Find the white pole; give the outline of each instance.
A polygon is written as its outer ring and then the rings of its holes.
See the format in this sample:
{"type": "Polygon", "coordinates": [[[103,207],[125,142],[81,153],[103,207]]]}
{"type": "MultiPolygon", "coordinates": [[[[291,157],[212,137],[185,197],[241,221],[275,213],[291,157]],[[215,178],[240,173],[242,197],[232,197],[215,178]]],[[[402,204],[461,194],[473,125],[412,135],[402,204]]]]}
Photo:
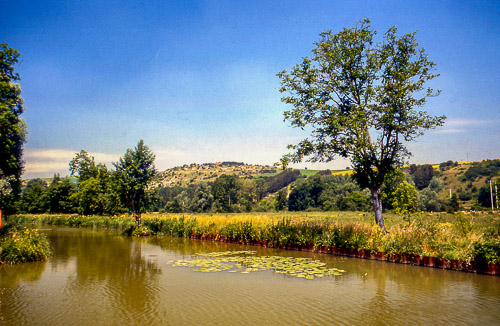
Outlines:
{"type": "Polygon", "coordinates": [[[499,209],[498,196],[498,190],[496,182],[495,184],[495,195],[496,207],[497,211],[499,209]]]}
{"type": "Polygon", "coordinates": [[[490,188],[491,204],[491,209],[494,210],[493,194],[492,187],[492,180],[490,180],[490,188]]]}

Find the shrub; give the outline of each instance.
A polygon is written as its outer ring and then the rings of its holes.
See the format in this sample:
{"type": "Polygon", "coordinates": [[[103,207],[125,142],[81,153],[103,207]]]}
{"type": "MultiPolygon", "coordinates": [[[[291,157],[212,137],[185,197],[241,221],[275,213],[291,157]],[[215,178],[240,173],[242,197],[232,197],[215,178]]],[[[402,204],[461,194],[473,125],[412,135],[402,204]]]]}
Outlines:
{"type": "Polygon", "coordinates": [[[479,263],[500,263],[500,239],[487,239],[483,242],[479,242],[475,243],[474,247],[476,254],[476,261],[479,263]]]}
{"type": "Polygon", "coordinates": [[[42,261],[52,254],[48,240],[45,234],[40,233],[34,229],[24,228],[9,235],[0,240],[0,261],[11,264],[38,261],[42,261]]]}

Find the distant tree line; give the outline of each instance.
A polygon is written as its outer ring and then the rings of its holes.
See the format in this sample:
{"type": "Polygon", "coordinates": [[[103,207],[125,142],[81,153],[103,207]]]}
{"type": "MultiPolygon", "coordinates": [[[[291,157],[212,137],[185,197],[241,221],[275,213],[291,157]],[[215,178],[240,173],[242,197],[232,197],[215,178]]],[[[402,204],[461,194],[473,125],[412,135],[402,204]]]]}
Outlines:
{"type": "MultiPolygon", "coordinates": [[[[288,169],[276,175],[256,178],[244,177],[239,178],[233,175],[220,175],[212,182],[195,184],[187,187],[154,185],[151,181],[154,174],[154,156],[141,141],[136,149],[127,151],[126,155],[114,164],[115,169],[111,170],[102,164],[96,164],[93,158],[85,151],[78,153],[70,163],[70,170],[77,179],[55,175],[49,183],[41,179],[30,179],[24,188],[18,207],[20,211],[31,213],[49,212],[54,213],[105,214],[152,211],[180,213],[185,212],[236,212],[289,210],[294,211],[314,210],[333,211],[370,211],[370,192],[362,189],[350,175],[333,175],[327,170],[307,178],[301,175],[299,170],[288,169]],[[140,183],[142,176],[131,168],[139,161],[149,161],[148,181],[140,183]]],[[[444,183],[430,165],[412,165],[407,168],[394,170],[386,178],[381,189],[381,196],[384,210],[401,210],[397,207],[398,200],[408,200],[402,194],[415,193],[414,209],[424,211],[455,211],[460,209],[459,200],[474,200],[477,207],[491,207],[491,196],[488,184],[478,189],[471,182],[464,179],[464,187],[459,188],[451,197],[443,195],[444,183]]],[[[484,175],[487,170],[490,176],[498,173],[494,168],[497,163],[486,162],[472,166],[466,171],[465,175],[478,171],[478,175],[484,175]]]]}
{"type": "Polygon", "coordinates": [[[157,173],[154,164],[155,156],[141,140],[134,149],[128,149],[125,154],[114,164],[115,170],[109,170],[105,164],[96,164],[95,159],[84,150],[77,154],[69,163],[71,174],[77,177],[76,184],[68,177],[62,178],[55,174],[50,184],[41,179],[31,179],[24,188],[18,206],[19,211],[30,213],[76,213],[84,215],[101,214],[112,215],[125,212],[131,212],[139,223],[141,213],[151,208],[156,199],[156,190],[149,188],[157,173]]]}

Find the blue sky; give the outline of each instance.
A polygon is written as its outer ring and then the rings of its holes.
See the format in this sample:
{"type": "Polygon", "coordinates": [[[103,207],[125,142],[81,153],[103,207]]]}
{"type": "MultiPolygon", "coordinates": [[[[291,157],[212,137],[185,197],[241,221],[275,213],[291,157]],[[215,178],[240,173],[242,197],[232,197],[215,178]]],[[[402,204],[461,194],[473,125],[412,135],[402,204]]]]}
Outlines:
{"type": "MultiPolygon", "coordinates": [[[[344,27],[352,27],[361,18],[369,18],[380,36],[394,24],[402,34],[417,31],[417,40],[436,64],[441,76],[432,81],[432,86],[442,90],[442,95],[429,101],[425,109],[435,115],[445,114],[448,118],[446,126],[429,132],[409,147],[413,153],[411,163],[433,163],[451,160],[457,161],[500,158],[500,68],[497,60],[500,49],[500,1],[130,1],[7,1],[1,3],[0,40],[19,50],[21,63],[17,66],[27,110],[22,116],[29,125],[29,137],[25,147],[26,177],[50,176],[54,173],[68,174],[68,161],[83,148],[99,161],[110,164],[141,139],[157,154],[156,166],[160,170],[188,163],[200,163],[232,160],[255,164],[273,164],[285,153],[287,144],[295,143],[307,135],[283,122],[283,111],[291,108],[280,101],[278,71],[288,70],[310,52],[320,33],[326,30],[340,31],[344,27]]],[[[301,164],[310,168],[343,168],[349,165],[345,160],[338,160],[325,164],[301,164]]]]}

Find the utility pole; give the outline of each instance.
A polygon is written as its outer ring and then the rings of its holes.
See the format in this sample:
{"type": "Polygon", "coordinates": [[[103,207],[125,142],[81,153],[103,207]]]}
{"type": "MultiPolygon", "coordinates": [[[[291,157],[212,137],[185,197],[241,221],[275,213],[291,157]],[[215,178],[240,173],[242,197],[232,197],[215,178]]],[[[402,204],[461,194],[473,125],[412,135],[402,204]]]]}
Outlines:
{"type": "Polygon", "coordinates": [[[493,193],[492,188],[492,181],[490,178],[490,188],[491,204],[491,208],[493,212],[494,209],[493,193]]]}
{"type": "Polygon", "coordinates": [[[496,182],[495,184],[495,197],[496,207],[497,211],[499,209],[498,196],[498,190],[496,182]]]}

